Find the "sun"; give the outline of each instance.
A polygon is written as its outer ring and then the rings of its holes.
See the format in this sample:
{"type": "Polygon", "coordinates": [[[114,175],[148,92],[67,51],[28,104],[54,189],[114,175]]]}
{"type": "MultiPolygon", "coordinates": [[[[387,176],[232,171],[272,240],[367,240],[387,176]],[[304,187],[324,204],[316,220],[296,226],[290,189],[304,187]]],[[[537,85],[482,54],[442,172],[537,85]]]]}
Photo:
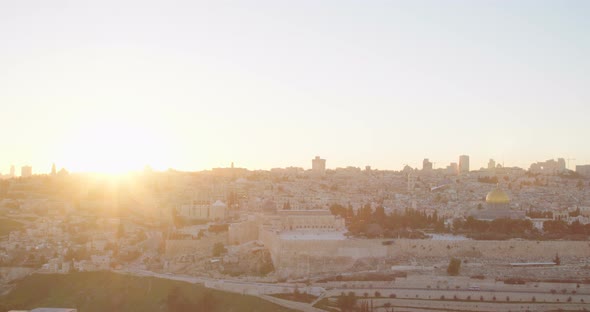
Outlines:
{"type": "Polygon", "coordinates": [[[119,174],[143,169],[147,165],[156,168],[165,166],[166,145],[162,135],[153,128],[140,123],[119,121],[95,122],[79,126],[75,133],[71,133],[67,145],[62,149],[64,152],[61,158],[68,169],[78,172],[86,172],[110,174],[119,174]]]}

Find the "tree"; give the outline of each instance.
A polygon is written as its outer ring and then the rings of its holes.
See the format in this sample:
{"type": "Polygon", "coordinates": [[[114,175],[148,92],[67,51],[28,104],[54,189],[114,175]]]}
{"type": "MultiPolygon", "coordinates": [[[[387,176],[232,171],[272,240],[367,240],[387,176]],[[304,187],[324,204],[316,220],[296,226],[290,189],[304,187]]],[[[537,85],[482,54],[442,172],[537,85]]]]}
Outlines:
{"type": "Polygon", "coordinates": [[[287,201],[283,206],[283,210],[291,210],[291,205],[289,201],[287,201]]]}
{"type": "Polygon", "coordinates": [[[371,312],[372,310],[373,309],[369,306],[369,302],[366,300],[362,300],[364,301],[361,301],[357,310],[359,312],[371,312]]]}
{"type": "Polygon", "coordinates": [[[447,273],[452,276],[455,276],[459,274],[460,267],[461,263],[461,260],[456,258],[451,258],[447,269],[447,273]]]}
{"type": "Polygon", "coordinates": [[[378,224],[374,223],[370,224],[367,227],[366,233],[369,238],[373,238],[382,236],[383,235],[383,231],[382,227],[378,224]]]}
{"type": "Polygon", "coordinates": [[[336,215],[346,218],[347,214],[347,210],[344,206],[337,204],[332,204],[329,209],[333,215],[336,215]]]}
{"type": "Polygon", "coordinates": [[[564,234],[568,232],[568,225],[565,221],[561,220],[548,220],[543,223],[543,230],[548,233],[557,234],[564,234]]]}
{"type": "Polygon", "coordinates": [[[224,243],[219,242],[214,244],[212,252],[213,257],[218,257],[225,253],[226,253],[226,249],[223,244],[224,243]]]}
{"type": "Polygon", "coordinates": [[[386,214],[383,206],[379,205],[380,206],[377,206],[373,215],[374,220],[379,224],[382,225],[385,223],[386,219],[386,214]]]}
{"type": "Polygon", "coordinates": [[[123,238],[125,236],[125,232],[123,223],[121,221],[118,226],[116,237],[119,239],[123,238]]]}
{"type": "Polygon", "coordinates": [[[561,261],[557,253],[556,254],[556,255],[553,262],[557,265],[559,266],[561,262],[561,261]]]}
{"type": "Polygon", "coordinates": [[[354,292],[349,292],[346,296],[343,291],[339,297],[338,297],[337,301],[337,305],[340,309],[340,310],[344,312],[349,311],[354,311],[356,304],[357,299],[354,292]]]}

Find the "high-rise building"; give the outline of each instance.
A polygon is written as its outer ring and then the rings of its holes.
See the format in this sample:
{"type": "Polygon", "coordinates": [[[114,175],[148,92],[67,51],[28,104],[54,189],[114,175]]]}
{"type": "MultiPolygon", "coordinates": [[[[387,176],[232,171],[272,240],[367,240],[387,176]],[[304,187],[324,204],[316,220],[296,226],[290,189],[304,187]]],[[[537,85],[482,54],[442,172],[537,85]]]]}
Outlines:
{"type": "Polygon", "coordinates": [[[15,166],[13,165],[11,165],[10,170],[10,177],[15,177],[15,166]]]}
{"type": "Polygon", "coordinates": [[[447,167],[447,174],[454,175],[458,174],[458,167],[457,163],[453,162],[448,166],[447,167]]]}
{"type": "Polygon", "coordinates": [[[30,166],[24,166],[22,167],[21,168],[21,177],[28,177],[32,176],[32,167],[30,166]]]}
{"type": "Polygon", "coordinates": [[[326,160],[324,159],[322,159],[318,156],[317,156],[313,159],[312,160],[312,172],[316,175],[320,176],[324,176],[325,174],[325,168],[326,160]]]}
{"type": "Polygon", "coordinates": [[[560,172],[565,172],[566,170],[566,162],[564,158],[558,158],[557,163],[557,171],[560,172]]]}
{"type": "Polygon", "coordinates": [[[428,160],[430,159],[426,158],[423,161],[423,165],[422,170],[425,171],[431,171],[433,168],[433,163],[428,160]]]}
{"type": "Polygon", "coordinates": [[[495,170],[496,166],[496,162],[492,159],[490,159],[488,163],[488,170],[491,171],[495,170]]]}
{"type": "Polygon", "coordinates": [[[459,173],[461,174],[470,172],[469,171],[469,156],[467,155],[461,155],[459,158],[459,173]]]}
{"type": "Polygon", "coordinates": [[[586,177],[590,177],[590,165],[576,165],[576,173],[577,173],[582,176],[586,177]]]}

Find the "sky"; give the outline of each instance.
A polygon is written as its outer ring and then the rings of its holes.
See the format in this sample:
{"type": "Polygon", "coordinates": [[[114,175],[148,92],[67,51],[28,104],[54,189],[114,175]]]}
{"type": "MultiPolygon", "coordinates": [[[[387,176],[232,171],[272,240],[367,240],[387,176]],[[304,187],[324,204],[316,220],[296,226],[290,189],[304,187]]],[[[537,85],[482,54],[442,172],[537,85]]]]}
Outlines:
{"type": "Polygon", "coordinates": [[[33,165],[33,173],[48,173],[52,163],[76,172],[117,172],[140,169],[149,164],[153,169],[201,170],[234,165],[254,169],[294,166],[309,168],[316,154],[327,160],[327,168],[354,166],[399,170],[406,164],[418,168],[427,157],[439,168],[458,161],[459,154],[470,154],[472,170],[485,166],[490,157],[507,166],[529,167],[530,163],[560,157],[572,159],[569,165],[590,164],[590,146],[586,142],[590,129],[590,5],[588,1],[247,1],[86,1],[0,0],[0,173],[6,174],[11,166],[33,165]]]}

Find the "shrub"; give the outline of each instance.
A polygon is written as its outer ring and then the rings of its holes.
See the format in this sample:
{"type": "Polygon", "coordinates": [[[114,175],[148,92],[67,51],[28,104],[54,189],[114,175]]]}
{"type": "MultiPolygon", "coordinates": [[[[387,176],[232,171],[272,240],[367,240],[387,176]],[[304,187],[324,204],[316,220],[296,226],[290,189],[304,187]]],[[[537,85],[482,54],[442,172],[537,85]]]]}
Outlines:
{"type": "Polygon", "coordinates": [[[224,247],[223,243],[219,242],[213,245],[212,253],[213,257],[218,257],[227,252],[226,248],[224,247]]]}
{"type": "Polygon", "coordinates": [[[447,269],[447,273],[452,276],[455,276],[459,274],[459,273],[461,262],[462,261],[456,258],[451,258],[447,269]]]}

